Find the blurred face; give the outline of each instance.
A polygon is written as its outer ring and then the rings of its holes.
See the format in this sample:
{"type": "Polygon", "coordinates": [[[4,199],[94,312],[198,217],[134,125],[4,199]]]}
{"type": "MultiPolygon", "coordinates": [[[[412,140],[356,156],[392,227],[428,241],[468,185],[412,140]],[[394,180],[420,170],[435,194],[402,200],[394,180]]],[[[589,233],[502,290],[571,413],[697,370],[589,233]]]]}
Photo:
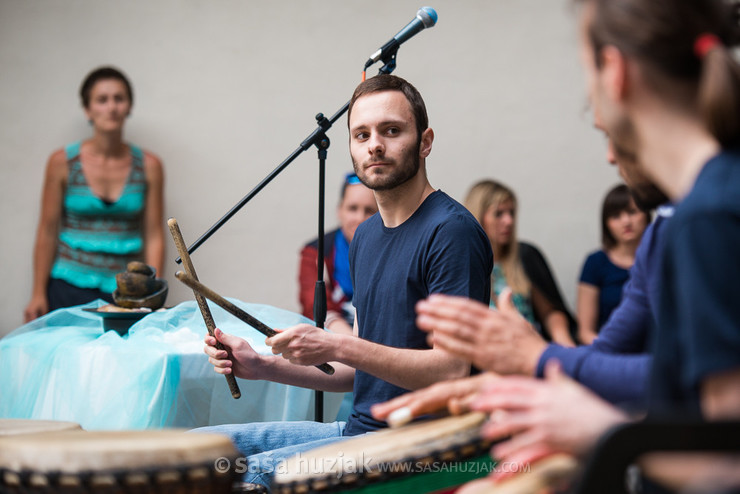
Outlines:
{"type": "Polygon", "coordinates": [[[630,243],[640,239],[647,225],[648,219],[646,214],[638,209],[634,201],[630,200],[628,208],[619,212],[607,218],[606,224],[610,232],[618,244],[630,243]]]}
{"type": "Polygon", "coordinates": [[[104,131],[117,131],[121,130],[126,118],[130,114],[131,104],[124,83],[116,79],[103,79],[95,83],[91,89],[89,105],[85,109],[87,117],[95,128],[104,131]]]}
{"type": "Polygon", "coordinates": [[[372,190],[361,184],[355,184],[346,187],[344,196],[338,208],[337,213],[341,230],[348,242],[351,242],[357,228],[360,224],[378,211],[376,201],[372,190]]]}
{"type": "Polygon", "coordinates": [[[395,188],[416,176],[420,167],[420,145],[410,104],[400,91],[383,91],[362,96],[356,100],[352,109],[350,125],[350,148],[355,172],[360,180],[369,188],[375,190],[387,190],[395,188]]]}
{"type": "MultiPolygon", "coordinates": [[[[636,159],[633,155],[616,147],[612,139],[607,136],[607,160],[609,163],[617,166],[620,175],[642,208],[648,210],[653,209],[668,202],[667,196],[661,192],[643,172],[636,159]]],[[[598,120],[595,123],[595,127],[606,133],[598,120]]]]}
{"type": "Polygon", "coordinates": [[[501,203],[497,206],[493,205],[484,213],[482,224],[484,230],[493,246],[504,246],[509,244],[512,239],[515,223],[515,210],[513,201],[508,200],[501,203]]]}
{"type": "Polygon", "coordinates": [[[637,154],[637,144],[638,140],[633,123],[624,110],[608,93],[607,86],[610,82],[614,85],[614,70],[604,69],[605,61],[600,69],[597,65],[594,50],[589,34],[589,29],[593,16],[595,7],[592,2],[588,2],[583,7],[580,20],[580,46],[581,60],[584,70],[589,100],[597,127],[604,131],[610,138],[610,146],[608,159],[612,164],[620,155],[626,158],[631,162],[620,166],[620,172],[630,186],[629,180],[625,175],[632,172],[624,169],[628,167],[636,168],[638,164],[637,154]]]}

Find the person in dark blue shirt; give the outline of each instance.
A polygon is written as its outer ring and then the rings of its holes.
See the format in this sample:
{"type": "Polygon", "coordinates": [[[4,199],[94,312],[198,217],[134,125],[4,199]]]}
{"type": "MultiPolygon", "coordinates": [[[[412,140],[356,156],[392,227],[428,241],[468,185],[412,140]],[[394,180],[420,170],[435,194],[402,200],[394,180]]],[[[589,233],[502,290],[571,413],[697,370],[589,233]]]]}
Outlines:
{"type": "Polygon", "coordinates": [[[626,185],[621,184],[612,188],[606,195],[602,204],[601,225],[602,249],[590,254],[584,263],[579,280],[577,302],[578,334],[581,343],[591,344],[621,300],[623,288],[629,277],[629,270],[633,265],[640,240],[651,219],[650,212],[639,208],[626,185]]]}
{"type": "MultiPolygon", "coordinates": [[[[580,18],[582,59],[594,114],[619,152],[634,157],[633,163],[675,203],[675,213],[663,232],[662,257],[658,272],[657,322],[651,343],[653,354],[648,412],[656,422],[688,417],[698,421],[740,421],[740,255],[740,110],[740,66],[732,51],[740,42],[736,6],[720,1],[581,0],[580,18]]],[[[553,359],[547,365],[545,381],[519,376],[497,378],[489,382],[483,392],[467,403],[469,409],[493,413],[496,419],[485,428],[484,437],[497,442],[491,453],[501,462],[514,461],[521,465],[553,453],[585,455],[609,428],[634,418],[616,409],[558,371],[559,364],[553,359]]],[[[643,475],[676,492],[700,480],[702,492],[738,492],[740,488],[738,457],[725,454],[684,454],[678,463],[673,456],[658,452],[641,462],[643,475]]],[[[503,317],[512,321],[516,313],[508,307],[503,317]]]]}
{"type": "Polygon", "coordinates": [[[381,74],[358,85],[349,106],[350,151],[357,177],[375,193],[379,211],[358,227],[350,247],[350,272],[354,289],[353,302],[357,310],[353,335],[334,333],[306,324],[291,327],[266,340],[275,355],[260,356],[242,339],[216,331],[215,337],[206,336],[206,351],[217,372],[248,379],[262,379],[328,391],[354,391],[354,408],[346,423],[284,422],[242,424],[204,428],[199,431],[229,434],[237,449],[248,458],[249,467],[245,481],[268,484],[280,459],[347,437],[374,431],[386,425],[370,416],[370,405],[441,380],[470,375],[470,363],[428,344],[425,333],[415,326],[415,304],[433,293],[447,293],[489,302],[493,256],[489,241],[477,221],[463,206],[430,185],[426,173],[426,158],[431,152],[434,135],[428,120],[423,100],[416,89],[402,78],[381,74]],[[326,376],[311,366],[329,361],[335,368],[335,374],[326,376]],[[227,350],[216,349],[217,338],[227,350]]]}

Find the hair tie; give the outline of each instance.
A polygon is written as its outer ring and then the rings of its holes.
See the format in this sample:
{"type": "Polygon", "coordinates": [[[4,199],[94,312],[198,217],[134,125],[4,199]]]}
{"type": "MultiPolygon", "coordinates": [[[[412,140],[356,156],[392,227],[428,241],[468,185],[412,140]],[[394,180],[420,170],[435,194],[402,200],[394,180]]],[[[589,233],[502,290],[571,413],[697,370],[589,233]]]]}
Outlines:
{"type": "Polygon", "coordinates": [[[702,59],[713,49],[719,46],[722,46],[722,42],[716,35],[709,33],[704,33],[697,37],[694,43],[694,52],[698,59],[702,59]]]}

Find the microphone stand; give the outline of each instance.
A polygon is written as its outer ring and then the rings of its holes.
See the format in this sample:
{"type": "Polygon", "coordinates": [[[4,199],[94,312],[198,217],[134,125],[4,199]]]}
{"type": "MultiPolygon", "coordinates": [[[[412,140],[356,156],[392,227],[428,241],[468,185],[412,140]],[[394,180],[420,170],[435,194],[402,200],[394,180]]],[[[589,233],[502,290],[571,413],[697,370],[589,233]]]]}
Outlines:
{"type": "MultiPolygon", "coordinates": [[[[349,110],[349,100],[332,117],[327,119],[322,112],[315,116],[318,126],[293,152],[223,216],[192,244],[187,250],[190,255],[207,240],[281,172],[305,151],[314,146],[318,149],[319,171],[318,212],[317,280],[315,287],[313,310],[316,326],[323,329],[326,316],[326,290],[324,280],[324,248],[325,165],[330,141],[326,134],[333,124],[349,110]]],[[[381,60],[384,64],[378,74],[391,74],[396,67],[396,57],[398,45],[384,54],[381,60]]],[[[315,389],[315,420],[323,423],[324,400],[323,392],[315,389]]],[[[179,265],[182,261],[181,256],[174,261],[179,265]]]]}

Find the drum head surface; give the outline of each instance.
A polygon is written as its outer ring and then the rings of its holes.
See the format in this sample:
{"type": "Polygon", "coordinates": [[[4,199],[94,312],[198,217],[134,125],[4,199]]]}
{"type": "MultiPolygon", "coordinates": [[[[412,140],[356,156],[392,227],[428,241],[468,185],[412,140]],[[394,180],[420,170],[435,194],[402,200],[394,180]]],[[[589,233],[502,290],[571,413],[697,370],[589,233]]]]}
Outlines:
{"type": "Polygon", "coordinates": [[[0,468],[16,471],[55,472],[75,473],[92,471],[146,468],[214,463],[215,459],[222,457],[236,457],[237,453],[229,439],[224,436],[209,434],[187,434],[182,430],[95,431],[68,430],[44,434],[8,436],[0,438],[0,468]]]}
{"type": "Polygon", "coordinates": [[[0,419],[0,437],[24,434],[30,434],[42,432],[47,432],[67,430],[81,430],[81,426],[77,423],[71,422],[47,420],[19,419],[0,419]]]}
{"type": "Polygon", "coordinates": [[[486,415],[482,413],[471,413],[460,416],[454,416],[422,423],[416,423],[396,429],[389,429],[352,439],[345,440],[306,452],[287,459],[279,465],[275,473],[274,484],[278,485],[305,482],[313,477],[342,478],[344,467],[366,470],[374,470],[378,465],[424,458],[446,451],[451,451],[463,445],[468,445],[480,440],[480,429],[486,419],[486,415]]]}

